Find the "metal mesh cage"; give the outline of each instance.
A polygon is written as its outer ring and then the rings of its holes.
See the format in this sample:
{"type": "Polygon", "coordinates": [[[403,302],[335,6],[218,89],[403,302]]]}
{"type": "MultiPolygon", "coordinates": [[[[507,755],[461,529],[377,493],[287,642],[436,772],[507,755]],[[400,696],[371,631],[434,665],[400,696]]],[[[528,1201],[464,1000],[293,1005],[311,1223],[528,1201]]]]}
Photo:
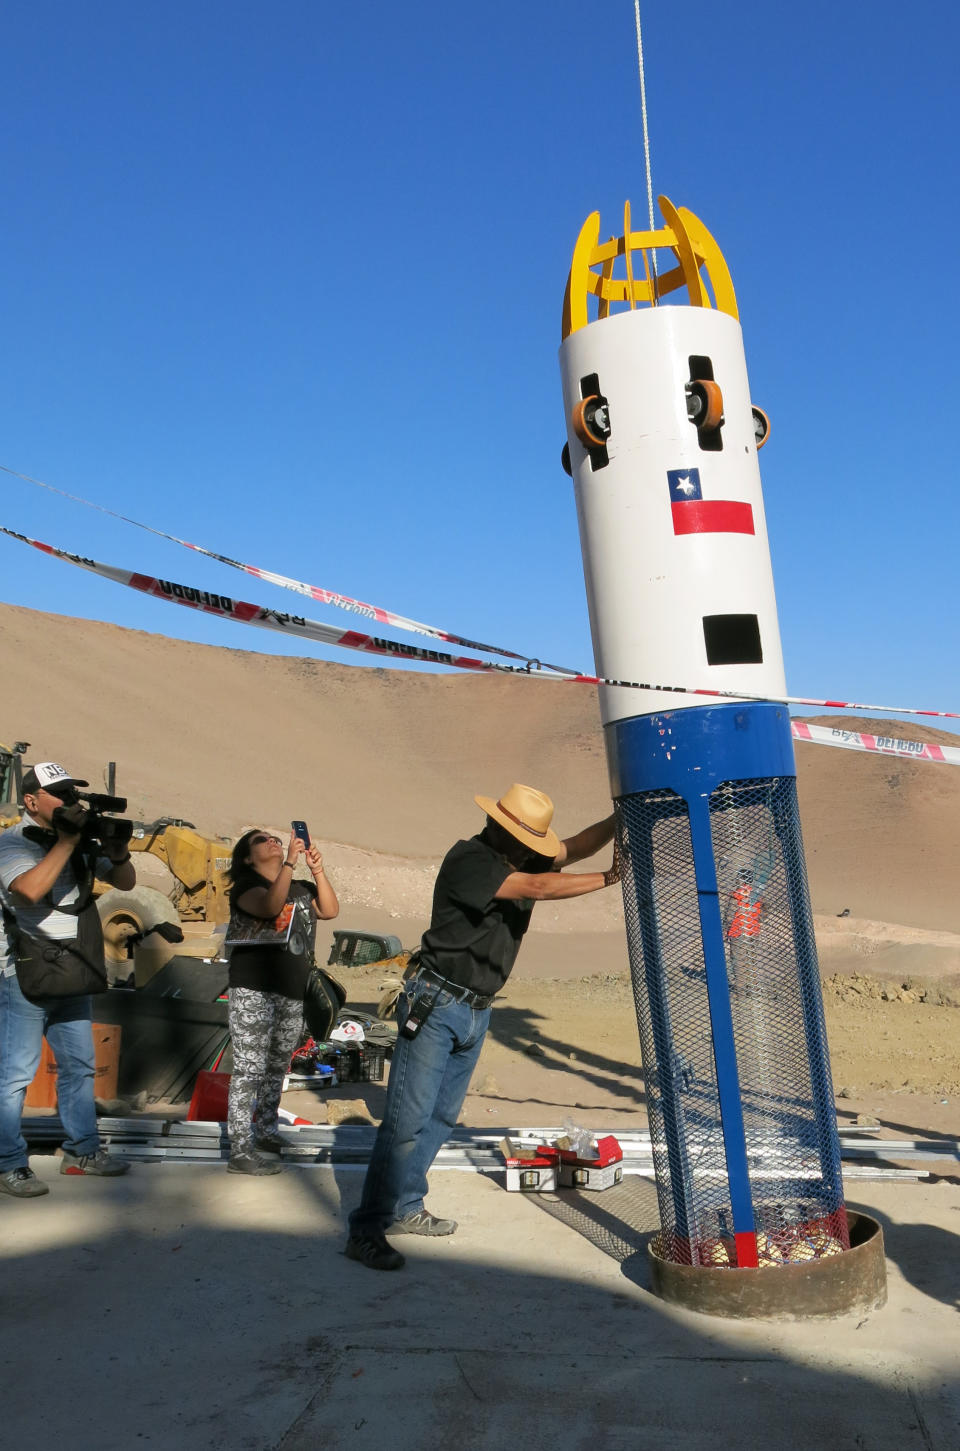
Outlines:
{"type": "Polygon", "coordinates": [[[669,789],[624,796],[617,804],[629,952],[643,1061],[661,1221],[660,1253],[678,1263],[722,1265],[735,1264],[733,1211],[704,952],[703,911],[720,913],[728,1004],[736,1064],[758,1263],[768,1265],[812,1259],[848,1248],[837,1135],[817,963],[793,777],[721,783],[709,799],[709,822],[717,895],[699,893],[688,803],[669,789]]]}

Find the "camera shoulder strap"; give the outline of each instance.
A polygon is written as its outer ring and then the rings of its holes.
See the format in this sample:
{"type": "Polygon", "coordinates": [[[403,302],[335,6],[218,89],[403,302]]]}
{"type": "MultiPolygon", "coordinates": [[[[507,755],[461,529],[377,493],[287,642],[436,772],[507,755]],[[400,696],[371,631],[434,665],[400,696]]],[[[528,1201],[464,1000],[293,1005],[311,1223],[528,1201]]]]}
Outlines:
{"type": "Polygon", "coordinates": [[[4,904],[0,904],[4,930],[8,946],[15,956],[17,950],[20,934],[15,914],[4,904]]]}

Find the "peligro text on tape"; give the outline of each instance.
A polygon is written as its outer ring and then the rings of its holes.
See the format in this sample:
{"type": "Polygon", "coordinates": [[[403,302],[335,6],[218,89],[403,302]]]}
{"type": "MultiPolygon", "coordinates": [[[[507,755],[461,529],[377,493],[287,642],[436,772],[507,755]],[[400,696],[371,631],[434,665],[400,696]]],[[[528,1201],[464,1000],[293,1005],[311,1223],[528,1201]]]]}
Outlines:
{"type": "Polygon", "coordinates": [[[914,741],[815,725],[799,721],[791,721],[793,739],[859,751],[889,755],[915,760],[960,765],[960,748],[944,747],[934,743],[914,741]]]}
{"type": "Polygon", "coordinates": [[[162,599],[258,627],[271,629],[343,648],[435,663],[458,669],[529,675],[534,665],[544,678],[580,684],[614,686],[627,689],[741,701],[754,701],[853,710],[869,713],[912,714],[960,720],[960,713],[916,708],[806,697],[757,695],[741,691],[614,679],[561,670],[530,658],[525,666],[512,666],[410,646],[313,621],[205,590],[102,564],[89,558],[57,548],[0,525],[0,533],[112,581],[162,599]]]}
{"type": "Polygon", "coordinates": [[[264,607],[217,593],[106,565],[88,557],[62,550],[0,525],[0,532],[46,554],[77,566],[100,577],[163,600],[241,623],[348,649],[450,666],[458,669],[528,674],[527,669],[472,658],[379,638],[264,607]]]}
{"type": "MultiPolygon", "coordinates": [[[[297,580],[254,565],[244,563],[181,538],[0,464],[0,471],[126,523],[254,577],[313,599],[317,601],[405,631],[442,640],[447,643],[511,659],[541,664],[523,653],[479,642],[406,617],[381,607],[368,604],[338,592],[297,580]]],[[[546,669],[565,675],[573,675],[577,672],[565,667],[546,665],[546,669]]]]}

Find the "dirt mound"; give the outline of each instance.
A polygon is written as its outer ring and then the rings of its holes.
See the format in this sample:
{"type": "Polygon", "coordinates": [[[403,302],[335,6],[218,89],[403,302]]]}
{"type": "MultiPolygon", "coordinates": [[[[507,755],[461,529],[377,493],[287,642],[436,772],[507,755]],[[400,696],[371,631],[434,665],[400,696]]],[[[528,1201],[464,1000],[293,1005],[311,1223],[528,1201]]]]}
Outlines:
{"type": "Polygon", "coordinates": [[[865,1004],[871,1002],[925,1003],[929,1005],[956,1008],[960,1007],[960,980],[955,978],[934,982],[921,978],[878,979],[864,973],[855,973],[851,975],[837,974],[823,979],[824,996],[832,996],[847,1004],[865,1004]]]}

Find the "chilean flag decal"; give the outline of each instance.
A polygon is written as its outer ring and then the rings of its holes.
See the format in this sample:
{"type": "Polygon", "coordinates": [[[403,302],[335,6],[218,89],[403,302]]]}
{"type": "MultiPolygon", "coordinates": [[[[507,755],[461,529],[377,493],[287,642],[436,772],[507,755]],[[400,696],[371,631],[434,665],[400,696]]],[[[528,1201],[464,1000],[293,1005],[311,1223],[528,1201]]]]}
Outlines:
{"type": "Polygon", "coordinates": [[[710,533],[755,533],[752,508],[749,503],[725,500],[703,500],[698,468],[690,468],[683,470],[667,470],[674,533],[678,535],[710,533]]]}

